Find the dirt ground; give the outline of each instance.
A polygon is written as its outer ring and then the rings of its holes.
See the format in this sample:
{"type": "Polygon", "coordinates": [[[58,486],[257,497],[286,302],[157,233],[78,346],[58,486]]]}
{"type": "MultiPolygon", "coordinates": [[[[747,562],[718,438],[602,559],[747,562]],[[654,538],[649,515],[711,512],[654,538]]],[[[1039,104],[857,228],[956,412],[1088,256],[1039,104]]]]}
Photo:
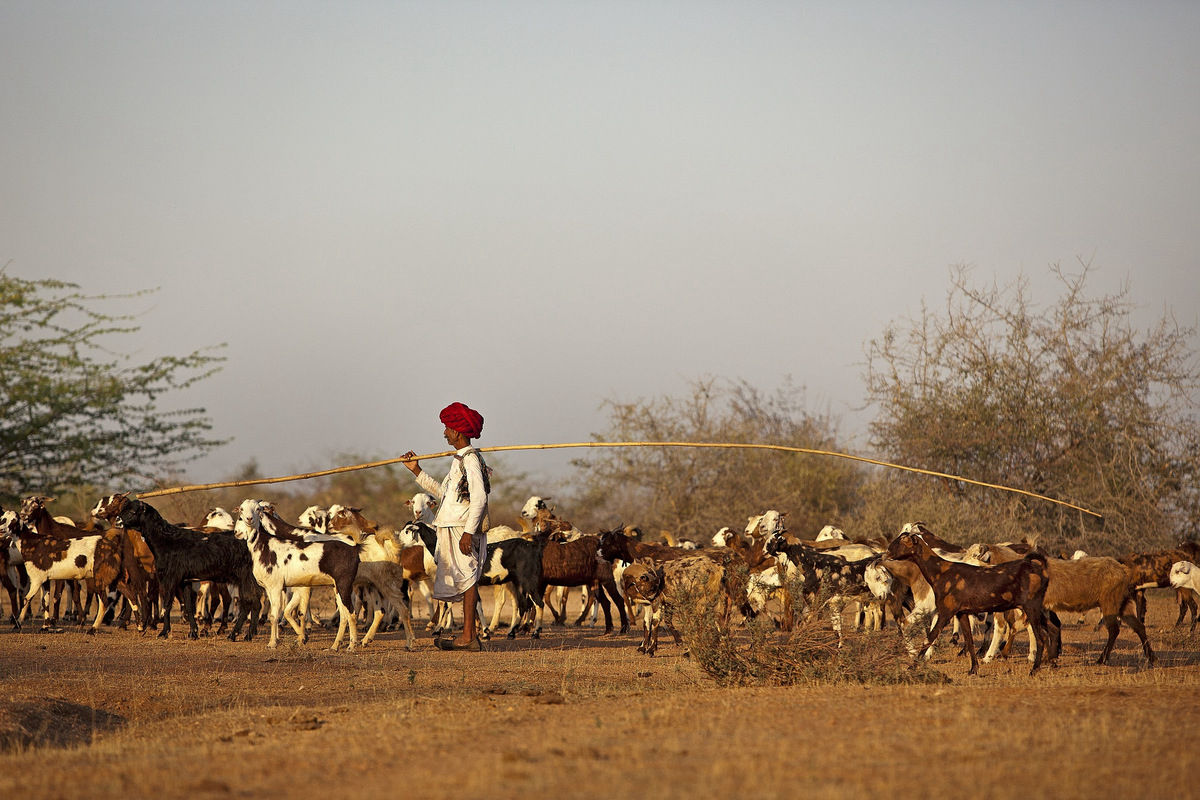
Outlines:
{"type": "Polygon", "coordinates": [[[951,679],[948,684],[911,686],[842,685],[720,688],[667,640],[653,660],[636,652],[637,634],[606,637],[589,628],[553,628],[540,640],[500,640],[483,653],[439,652],[422,629],[414,652],[405,652],[402,632],[386,632],[365,650],[331,652],[332,631],[318,630],[310,644],[298,648],[290,634],[276,651],[267,650],[265,636],[248,643],[212,638],[193,641],[105,629],[92,638],[74,629],[55,634],[0,632],[0,798],[268,797],[301,792],[313,796],[516,797],[861,797],[867,795],[970,797],[1184,797],[1200,795],[1200,635],[1174,628],[1174,594],[1152,595],[1148,623],[1160,665],[1147,670],[1134,634],[1123,629],[1109,668],[1093,665],[1103,640],[1093,611],[1084,625],[1066,623],[1061,667],[1029,678],[1025,658],[982,665],[980,677],[965,677],[966,661],[942,646],[933,663],[951,679]]]}

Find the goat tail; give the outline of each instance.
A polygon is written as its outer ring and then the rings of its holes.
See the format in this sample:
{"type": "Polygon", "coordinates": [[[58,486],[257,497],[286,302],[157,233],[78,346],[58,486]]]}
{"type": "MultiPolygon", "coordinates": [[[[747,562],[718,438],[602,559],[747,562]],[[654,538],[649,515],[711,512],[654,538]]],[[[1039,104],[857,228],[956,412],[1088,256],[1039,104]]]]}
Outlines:
{"type": "Polygon", "coordinates": [[[1038,563],[1042,569],[1048,568],[1048,559],[1046,555],[1039,550],[1032,550],[1024,556],[1024,561],[1032,563],[1038,563]]]}

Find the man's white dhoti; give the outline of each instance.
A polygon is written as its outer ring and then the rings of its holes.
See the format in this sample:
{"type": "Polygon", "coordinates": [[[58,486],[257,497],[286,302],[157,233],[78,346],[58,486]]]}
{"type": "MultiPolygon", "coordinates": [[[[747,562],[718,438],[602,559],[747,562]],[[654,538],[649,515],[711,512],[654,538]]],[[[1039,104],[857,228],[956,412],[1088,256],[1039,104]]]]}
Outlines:
{"type": "Polygon", "coordinates": [[[437,572],[433,585],[433,596],[437,601],[456,602],[461,600],[468,589],[477,584],[482,576],[486,559],[487,539],[486,532],[473,537],[472,554],[466,555],[461,552],[460,543],[464,527],[437,527],[437,546],[435,556],[437,572]]]}

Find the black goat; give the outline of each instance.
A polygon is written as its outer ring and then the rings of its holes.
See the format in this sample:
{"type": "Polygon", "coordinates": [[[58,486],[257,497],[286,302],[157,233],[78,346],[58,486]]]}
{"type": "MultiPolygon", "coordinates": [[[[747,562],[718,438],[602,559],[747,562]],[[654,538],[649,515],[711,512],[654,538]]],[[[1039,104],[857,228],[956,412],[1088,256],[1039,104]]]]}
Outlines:
{"type": "Polygon", "coordinates": [[[229,639],[236,640],[249,617],[249,625],[244,640],[249,641],[255,636],[262,591],[253,575],[251,558],[245,544],[236,538],[224,533],[202,534],[168,523],[152,506],[123,494],[115,494],[101,499],[91,513],[96,517],[109,520],[116,526],[135,529],[140,533],[154,556],[157,573],[163,625],[158,638],[166,638],[170,632],[170,611],[173,600],[182,589],[181,607],[190,627],[189,638],[199,639],[195,608],[195,596],[190,587],[190,581],[211,581],[236,585],[239,590],[238,614],[229,639]]]}

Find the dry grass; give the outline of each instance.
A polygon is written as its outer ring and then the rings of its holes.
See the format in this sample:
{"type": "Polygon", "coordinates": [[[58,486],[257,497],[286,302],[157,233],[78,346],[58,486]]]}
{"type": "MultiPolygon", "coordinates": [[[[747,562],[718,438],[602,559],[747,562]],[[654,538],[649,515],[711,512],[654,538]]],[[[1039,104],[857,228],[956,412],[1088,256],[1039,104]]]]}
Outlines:
{"type": "Polygon", "coordinates": [[[233,644],[223,639],[158,641],[127,632],[0,635],[0,729],[18,717],[40,728],[0,756],[0,796],[118,798],[151,796],[264,797],[297,793],[350,797],[398,793],[420,796],[653,796],[858,797],[870,792],[912,796],[1058,797],[1165,796],[1191,793],[1200,745],[1197,718],[1200,671],[1197,637],[1165,629],[1174,619],[1172,596],[1152,596],[1149,624],[1162,666],[1144,670],[1135,637],[1123,631],[1109,669],[1092,665],[1102,642],[1090,624],[1066,626],[1063,666],[1030,679],[1025,659],[982,665],[980,678],[965,678],[966,663],[942,646],[932,665],[950,681],[935,685],[803,681],[792,686],[720,686],[667,639],[654,660],[635,652],[636,636],[606,637],[587,629],[552,629],[542,641],[499,642],[486,654],[440,652],[423,636],[415,653],[404,652],[402,634],[386,633],[370,648],[350,654],[324,651],[333,634],[318,630],[313,645],[266,651],[265,641],[233,644]],[[55,738],[55,724],[70,734],[55,738]]]}

